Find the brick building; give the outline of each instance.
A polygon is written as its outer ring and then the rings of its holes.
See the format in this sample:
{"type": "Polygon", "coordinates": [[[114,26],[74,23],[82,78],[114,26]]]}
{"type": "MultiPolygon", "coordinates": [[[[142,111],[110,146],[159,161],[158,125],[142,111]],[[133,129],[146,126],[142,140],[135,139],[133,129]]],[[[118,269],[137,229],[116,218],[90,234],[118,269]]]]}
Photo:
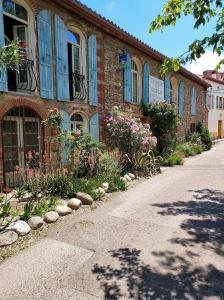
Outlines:
{"type": "Polygon", "coordinates": [[[14,72],[2,67],[0,75],[0,117],[1,121],[0,134],[0,185],[15,186],[20,180],[17,169],[26,167],[26,161],[27,153],[33,152],[39,154],[46,150],[45,139],[50,133],[42,128],[41,122],[47,115],[47,109],[56,107],[64,112],[63,128],[72,129],[80,129],[84,132],[90,132],[94,138],[104,140],[104,129],[103,114],[108,111],[115,105],[126,105],[131,108],[137,116],[143,118],[141,104],[150,102],[150,78],[159,84],[164,81],[165,100],[174,103],[179,111],[181,122],[178,130],[184,133],[194,128],[195,124],[199,121],[207,122],[207,112],[205,100],[206,89],[209,85],[203,80],[183,68],[177,73],[171,75],[163,80],[159,79],[159,68],[164,59],[162,54],[151,48],[75,0],[0,0],[1,9],[0,18],[0,44],[4,45],[6,39],[18,39],[24,52],[25,62],[20,68],[19,72],[14,72]],[[120,67],[119,61],[123,56],[125,60],[124,68],[120,67]]]}

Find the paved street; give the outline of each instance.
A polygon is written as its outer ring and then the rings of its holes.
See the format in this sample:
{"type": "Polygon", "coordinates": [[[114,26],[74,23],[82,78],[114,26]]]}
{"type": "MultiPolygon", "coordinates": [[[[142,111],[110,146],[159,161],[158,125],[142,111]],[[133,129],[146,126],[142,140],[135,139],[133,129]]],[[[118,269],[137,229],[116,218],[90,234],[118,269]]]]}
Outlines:
{"type": "Polygon", "coordinates": [[[48,237],[0,265],[0,299],[18,299],[163,299],[224,299],[224,143],[220,143],[210,151],[196,157],[190,158],[184,166],[167,169],[164,173],[141,183],[125,192],[112,197],[109,201],[93,212],[70,216],[51,228],[48,237]]]}

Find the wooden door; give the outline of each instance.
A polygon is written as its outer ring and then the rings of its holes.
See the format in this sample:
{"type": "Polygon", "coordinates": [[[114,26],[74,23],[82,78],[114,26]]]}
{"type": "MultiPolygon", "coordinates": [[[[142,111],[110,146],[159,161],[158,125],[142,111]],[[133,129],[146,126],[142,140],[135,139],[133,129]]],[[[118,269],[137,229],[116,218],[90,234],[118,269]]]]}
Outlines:
{"type": "Polygon", "coordinates": [[[222,137],[222,120],[218,120],[218,138],[221,139],[222,137]]]}

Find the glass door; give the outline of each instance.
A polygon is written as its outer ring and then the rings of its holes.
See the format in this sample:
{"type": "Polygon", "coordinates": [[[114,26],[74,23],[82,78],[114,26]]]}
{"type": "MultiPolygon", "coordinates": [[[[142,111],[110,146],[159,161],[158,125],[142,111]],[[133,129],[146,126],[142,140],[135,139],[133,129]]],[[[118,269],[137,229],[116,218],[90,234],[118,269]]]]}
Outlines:
{"type": "Polygon", "coordinates": [[[19,71],[17,75],[17,85],[18,89],[20,88],[24,88],[24,86],[28,86],[27,61],[28,48],[27,41],[27,25],[15,25],[17,26],[13,26],[14,40],[18,40],[20,46],[22,59],[22,62],[20,66],[18,66],[19,71]]]}
{"type": "Polygon", "coordinates": [[[3,144],[4,166],[4,171],[5,185],[8,187],[15,187],[21,185],[25,180],[29,180],[32,176],[35,171],[40,168],[40,123],[38,118],[16,117],[5,117],[3,121],[3,144]]]}

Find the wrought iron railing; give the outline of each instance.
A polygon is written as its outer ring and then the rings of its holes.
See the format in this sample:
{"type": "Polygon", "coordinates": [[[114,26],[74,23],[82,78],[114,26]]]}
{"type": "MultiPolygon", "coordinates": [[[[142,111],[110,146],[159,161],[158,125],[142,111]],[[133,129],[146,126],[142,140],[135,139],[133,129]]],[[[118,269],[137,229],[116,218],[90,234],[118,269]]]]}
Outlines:
{"type": "Polygon", "coordinates": [[[74,72],[73,75],[73,99],[76,100],[85,100],[87,95],[87,91],[85,79],[85,76],[78,73],[79,72],[74,72]]]}
{"type": "Polygon", "coordinates": [[[16,89],[19,90],[33,92],[36,90],[37,85],[37,81],[36,76],[34,70],[34,61],[29,59],[23,59],[23,60],[19,66],[17,71],[16,72],[16,89]]]}

